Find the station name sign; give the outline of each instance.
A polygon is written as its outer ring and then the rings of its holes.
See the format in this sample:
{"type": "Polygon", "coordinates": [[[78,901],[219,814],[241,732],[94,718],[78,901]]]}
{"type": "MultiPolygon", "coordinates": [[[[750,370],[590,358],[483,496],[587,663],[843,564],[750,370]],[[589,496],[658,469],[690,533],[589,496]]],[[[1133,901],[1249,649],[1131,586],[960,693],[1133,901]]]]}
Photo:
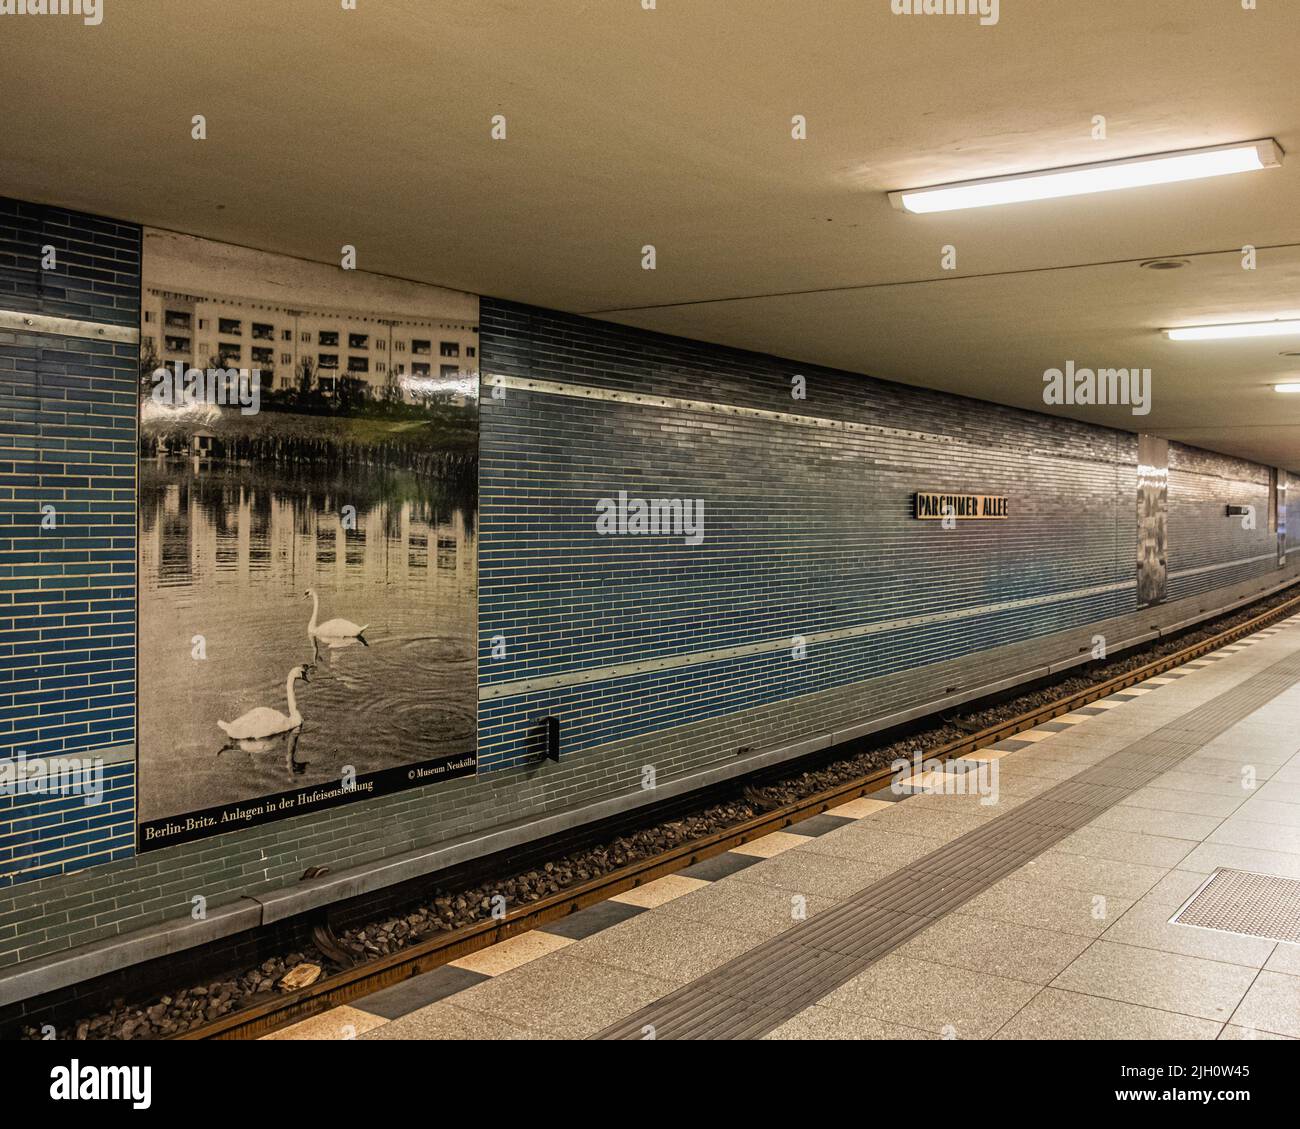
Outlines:
{"type": "Polygon", "coordinates": [[[949,517],[959,520],[1006,519],[1009,515],[1008,497],[1003,496],[972,494],[952,494],[918,491],[915,495],[915,518],[922,520],[938,520],[949,517]]]}

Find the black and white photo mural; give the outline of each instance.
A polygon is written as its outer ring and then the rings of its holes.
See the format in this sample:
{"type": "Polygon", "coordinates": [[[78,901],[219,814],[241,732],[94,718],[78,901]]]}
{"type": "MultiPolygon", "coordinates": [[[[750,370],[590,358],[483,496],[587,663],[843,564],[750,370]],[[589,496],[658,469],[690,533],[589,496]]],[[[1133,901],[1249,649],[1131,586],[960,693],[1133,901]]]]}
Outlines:
{"type": "Polygon", "coordinates": [[[155,848],[476,772],[476,711],[478,388],[478,299],[463,293],[327,265],[146,229],[143,264],[139,452],[139,572],[138,813],[140,850],[155,848]]]}

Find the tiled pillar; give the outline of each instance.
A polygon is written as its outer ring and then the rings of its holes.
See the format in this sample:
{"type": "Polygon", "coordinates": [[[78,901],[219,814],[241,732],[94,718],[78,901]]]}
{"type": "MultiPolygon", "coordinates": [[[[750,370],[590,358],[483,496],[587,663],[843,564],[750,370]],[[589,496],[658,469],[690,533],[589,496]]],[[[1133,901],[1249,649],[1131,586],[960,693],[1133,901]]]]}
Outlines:
{"type": "Polygon", "coordinates": [[[0,774],[0,886],[58,874],[130,855],[134,844],[134,755],[136,455],[140,234],[136,225],[0,198],[0,774]],[[55,788],[59,776],[74,794],[55,788]]]}

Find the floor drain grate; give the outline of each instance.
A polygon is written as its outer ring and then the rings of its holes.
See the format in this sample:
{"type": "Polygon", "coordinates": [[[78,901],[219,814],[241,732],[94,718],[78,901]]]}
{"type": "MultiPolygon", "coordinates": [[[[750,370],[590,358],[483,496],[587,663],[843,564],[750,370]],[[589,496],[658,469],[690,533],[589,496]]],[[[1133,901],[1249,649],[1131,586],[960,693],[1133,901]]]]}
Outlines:
{"type": "Polygon", "coordinates": [[[1300,880],[1229,869],[1218,869],[1171,919],[1171,923],[1300,944],[1300,880]]]}

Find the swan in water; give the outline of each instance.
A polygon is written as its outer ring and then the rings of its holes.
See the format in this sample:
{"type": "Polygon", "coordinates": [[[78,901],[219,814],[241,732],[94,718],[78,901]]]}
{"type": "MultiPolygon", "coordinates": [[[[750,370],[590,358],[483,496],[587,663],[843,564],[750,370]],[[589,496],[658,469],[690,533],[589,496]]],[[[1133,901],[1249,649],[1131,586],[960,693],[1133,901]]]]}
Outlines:
{"type": "Polygon", "coordinates": [[[262,743],[269,743],[272,739],[299,728],[303,723],[303,718],[297,707],[294,688],[295,682],[300,679],[309,684],[310,666],[296,666],[289,672],[286,683],[286,694],[289,713],[285,714],[268,707],[258,707],[229,722],[218,720],[217,726],[235,742],[246,748],[262,743]]]}
{"type": "Polygon", "coordinates": [[[350,645],[354,640],[368,646],[363,634],[370,624],[359,626],[347,619],[335,618],[318,625],[319,597],[315,589],[307,589],[303,598],[311,598],[313,602],[313,609],[307,632],[314,645],[323,640],[330,648],[350,645]]]}

